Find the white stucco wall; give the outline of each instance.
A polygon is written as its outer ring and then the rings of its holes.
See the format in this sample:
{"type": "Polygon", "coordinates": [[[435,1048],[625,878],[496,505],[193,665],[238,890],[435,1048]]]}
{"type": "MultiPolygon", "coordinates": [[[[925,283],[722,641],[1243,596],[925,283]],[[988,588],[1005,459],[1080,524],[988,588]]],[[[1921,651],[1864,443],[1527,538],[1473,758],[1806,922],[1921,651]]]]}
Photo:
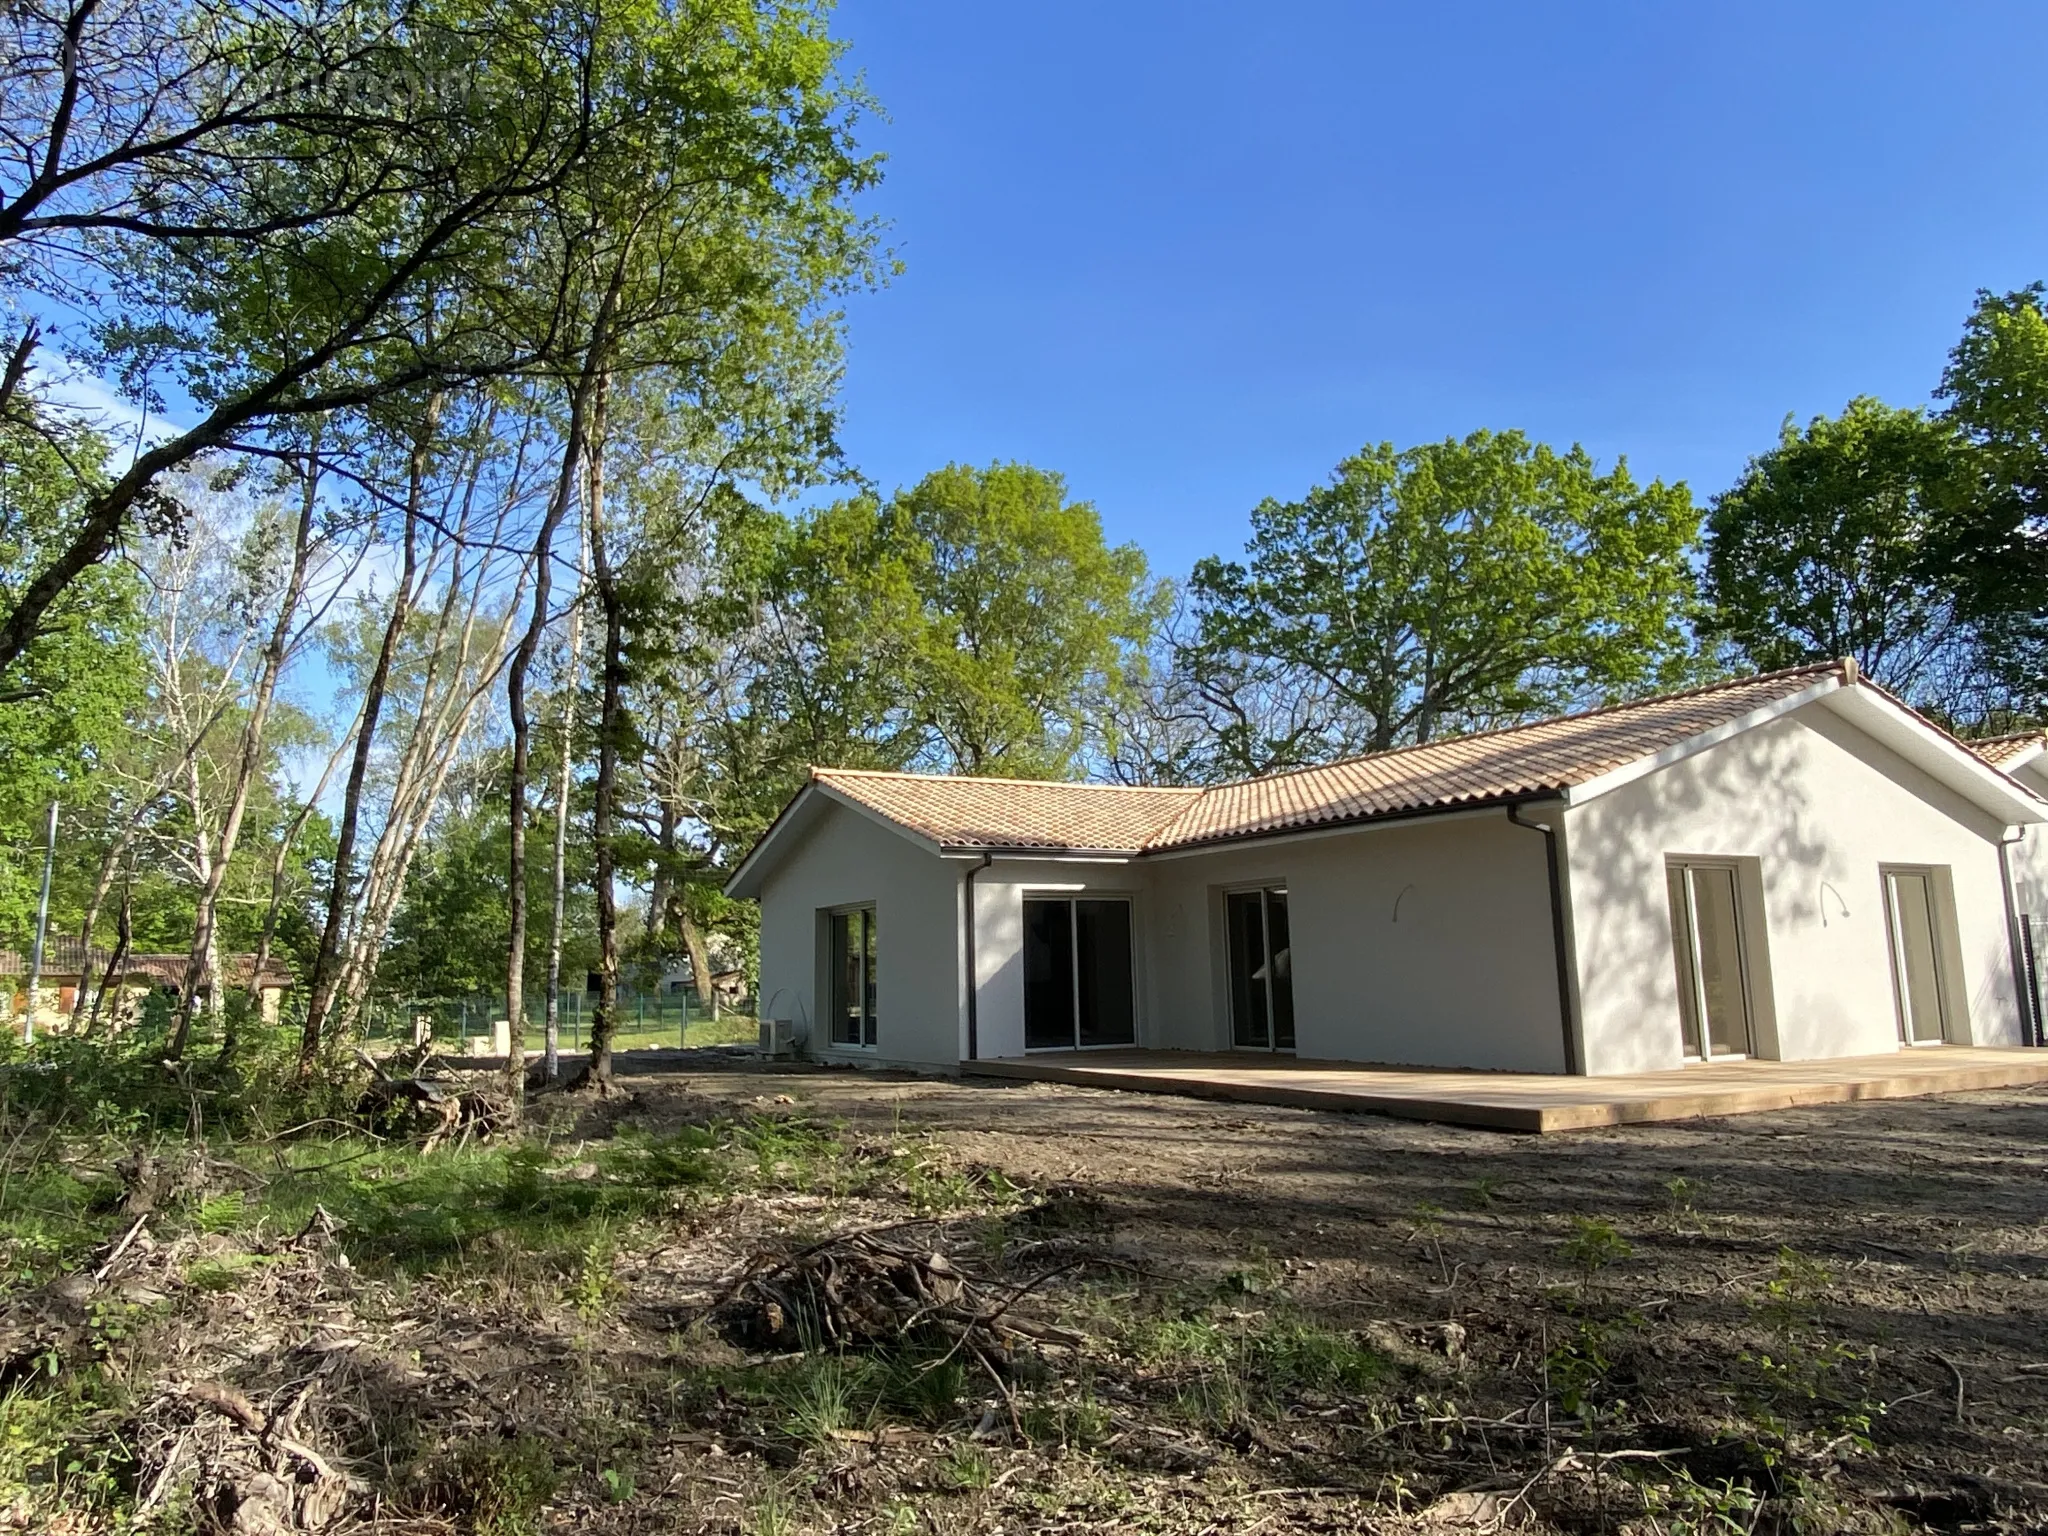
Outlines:
{"type": "Polygon", "coordinates": [[[1233,887],[1280,883],[1288,888],[1298,1055],[1302,1058],[1560,1072],[1564,1064],[1543,835],[1511,824],[1496,810],[1144,863],[1151,1019],[1145,1044],[1215,1051],[1230,1048],[1222,892],[1233,887]]]}
{"type": "MultiPolygon", "coordinates": [[[[2017,910],[2032,915],[2038,926],[2048,927],[2048,824],[2027,827],[2024,837],[2008,850],[2017,910]]],[[[2048,798],[2048,757],[2037,757],[2014,771],[2012,776],[2036,793],[2048,798]]]]}
{"type": "MultiPolygon", "coordinates": [[[[2026,827],[2024,836],[2007,849],[2016,918],[2023,914],[2031,920],[2032,952],[2037,973],[2048,972],[2048,824],[2026,827]]],[[[2013,771],[2013,776],[2032,791],[2048,799],[2048,757],[2039,757],[2013,771]]],[[[2037,980],[2035,984],[2043,1007],[2048,1009],[2048,981],[2037,980]]]]}
{"type": "Polygon", "coordinates": [[[1683,1060],[1666,874],[1670,856],[1751,859],[1760,883],[1761,914],[1750,912],[1747,937],[1769,976],[1757,1006],[1761,1053],[1792,1060],[1887,1052],[1899,1046],[1881,864],[1944,866],[1952,873],[1957,951],[1950,956],[1952,1031],[1976,1045],[2021,1043],[1997,848],[2003,826],[1817,703],[1568,810],[1566,824],[1572,926],[1588,1071],[1606,1074],[1677,1068],[1683,1060]]]}
{"type": "MultiPolygon", "coordinates": [[[[1025,1053],[1021,904],[1030,894],[1123,896],[1133,901],[1136,1033],[1145,1048],[1218,1050],[1230,1048],[1222,899],[1225,889],[1276,883],[1289,888],[1297,1053],[1300,1057],[1557,1072],[1563,1065],[1543,837],[1489,813],[1167,859],[1116,864],[1002,859],[973,873],[979,1055],[989,1058],[1025,1053]]],[[[944,859],[842,807],[830,807],[779,859],[762,892],[762,1010],[765,1017],[792,1017],[811,1026],[812,1054],[825,1058],[951,1067],[965,1055],[961,912],[968,861],[944,859]],[[830,1048],[821,1011],[820,911],[870,900],[877,906],[879,1046],[874,1052],[830,1048]]]]}
{"type": "Polygon", "coordinates": [[[1145,948],[1150,897],[1140,866],[1133,864],[1003,860],[974,872],[976,927],[974,938],[976,972],[980,981],[976,1025],[979,1057],[991,1059],[1025,1054],[1023,942],[1023,901],[1028,895],[1125,897],[1133,902],[1134,1004],[1137,1044],[1155,1047],[1159,1016],[1153,1002],[1145,948]]]}
{"type": "Polygon", "coordinates": [[[846,807],[830,804],[766,876],[761,895],[761,1013],[764,1018],[791,1018],[809,1027],[808,1053],[816,1059],[954,1067],[962,1056],[959,932],[961,868],[846,807]],[[822,913],[832,908],[867,903],[876,906],[877,1048],[834,1047],[829,1040],[829,1002],[821,937],[822,913]]]}

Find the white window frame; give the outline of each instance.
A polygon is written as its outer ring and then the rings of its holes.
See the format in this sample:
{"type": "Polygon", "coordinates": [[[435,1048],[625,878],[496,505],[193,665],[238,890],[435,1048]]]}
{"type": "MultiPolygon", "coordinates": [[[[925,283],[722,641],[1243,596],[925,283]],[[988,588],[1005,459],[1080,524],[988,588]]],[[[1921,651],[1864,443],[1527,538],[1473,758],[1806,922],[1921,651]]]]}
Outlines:
{"type": "Polygon", "coordinates": [[[1690,983],[1692,994],[1687,1002],[1700,1037],[1697,1042],[1682,1037],[1687,1007],[1681,1006],[1682,1059],[1686,1064],[1705,1065],[1749,1060],[1758,1055],[1758,1011],[1751,971],[1752,956],[1748,914],[1744,909],[1744,870],[1740,860],[1728,857],[1669,855],[1666,860],[1667,871],[1677,873],[1686,896],[1682,915],[1688,947],[1685,978],[1690,983]],[[1737,969],[1747,1047],[1739,1053],[1713,1053],[1710,1027],[1706,1017],[1704,978],[1698,926],[1695,917],[1697,903],[1692,872],[1701,868],[1727,871],[1733,879],[1737,969]]]}
{"type": "Polygon", "coordinates": [[[1943,866],[1885,861],[1878,866],[1895,1008],[1895,1027],[1901,1049],[1923,1049],[1954,1044],[1956,1032],[1947,940],[1950,920],[1942,877],[1949,871],[1943,866]],[[1901,917],[1894,899],[1894,877],[1902,875],[1917,877],[1924,881],[1930,929],[1929,937],[1935,999],[1939,1017],[1939,1034],[1932,1040],[1916,1040],[1911,1037],[1907,1009],[1907,994],[1901,917]]]}

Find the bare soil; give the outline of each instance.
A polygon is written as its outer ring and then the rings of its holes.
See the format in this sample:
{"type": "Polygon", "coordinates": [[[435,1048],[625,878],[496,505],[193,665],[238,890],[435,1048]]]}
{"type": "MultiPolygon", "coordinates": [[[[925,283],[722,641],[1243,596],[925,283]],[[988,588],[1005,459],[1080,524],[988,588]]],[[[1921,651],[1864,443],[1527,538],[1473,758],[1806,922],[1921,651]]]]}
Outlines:
{"type": "Polygon", "coordinates": [[[758,1126],[759,1165],[590,1238],[582,1257],[521,1251],[513,1228],[488,1232],[439,1269],[357,1265],[322,1214],[285,1238],[150,1227],[15,1306],[14,1323],[60,1354],[55,1317],[121,1369],[130,1405],[101,1414],[134,1459],[140,1529],[427,1532],[891,1533],[1644,1532],[2048,1531],[2048,1093],[2003,1091],[1534,1138],[1385,1119],[1031,1084],[749,1066],[711,1052],[624,1057],[617,1091],[541,1102],[560,1178],[601,1177],[608,1146],[668,1147],[702,1126],[758,1126]],[[127,1338],[103,1321],[117,1302],[154,1321],[127,1338]]]}
{"type": "MultiPolygon", "coordinates": [[[[1238,1105],[1042,1084],[740,1071],[627,1080],[639,1112],[658,1119],[671,1093],[751,1103],[787,1095],[807,1112],[876,1134],[904,1124],[932,1130],[953,1154],[1030,1186],[1088,1190],[1119,1257],[1197,1290],[1258,1264],[1277,1268],[1276,1291],[1322,1325],[1361,1332],[1397,1362],[1405,1419],[1450,1418],[1450,1424],[1250,1446],[1235,1471],[1252,1489],[1349,1483],[1371,1487],[1374,1528],[1408,1529],[1395,1513],[1500,1508],[1458,1490],[1512,1488],[1565,1452],[1667,1451],[1705,1487],[1732,1478],[1772,1490],[1795,1474],[1838,1503],[1809,1513],[1806,1529],[2048,1530],[2048,1094],[2003,1091],[1536,1137],[1324,1112],[1238,1105]],[[1536,1400],[1582,1315],[1615,1321],[1597,1404],[1614,1414],[1604,1437],[1551,1407],[1548,1433],[1485,1428],[1536,1400]],[[1609,1227],[1628,1250],[1591,1270],[1568,1256],[1588,1224],[1609,1227]],[[1774,1417],[1808,1425],[1771,1444],[1774,1417]],[[1761,1365],[1773,1348],[1806,1358],[1761,1365]]],[[[1255,1510],[1214,1519],[1213,1530],[1346,1529],[1254,1499],[1255,1510]]],[[[1581,1486],[1549,1513],[1570,1529],[1623,1523],[1630,1500],[1588,1521],[1581,1486]]],[[[989,1507],[974,1516],[984,1529],[1061,1529],[989,1507]]]]}

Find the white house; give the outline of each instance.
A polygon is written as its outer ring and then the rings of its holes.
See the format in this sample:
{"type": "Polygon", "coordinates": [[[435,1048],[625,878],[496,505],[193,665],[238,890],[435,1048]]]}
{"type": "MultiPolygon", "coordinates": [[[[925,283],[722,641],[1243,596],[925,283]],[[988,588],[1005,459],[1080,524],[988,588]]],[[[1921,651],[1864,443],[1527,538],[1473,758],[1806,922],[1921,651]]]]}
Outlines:
{"type": "MultiPolygon", "coordinates": [[[[1817,665],[1591,712],[1204,789],[1150,789],[817,769],[733,875],[728,892],[761,900],[760,1016],[791,1021],[815,1058],[928,1066],[1096,1047],[1288,1052],[1319,1060],[1620,1075],[1739,1055],[1793,1060],[1876,1053],[1923,1043],[2022,1045],[2033,1037],[2024,993],[2021,912],[2003,870],[2012,843],[2048,818],[2048,776],[2025,782],[1975,753],[1840,662],[1817,665]]],[[[2024,911],[2048,914],[2048,857],[2030,872],[2024,911]]]]}

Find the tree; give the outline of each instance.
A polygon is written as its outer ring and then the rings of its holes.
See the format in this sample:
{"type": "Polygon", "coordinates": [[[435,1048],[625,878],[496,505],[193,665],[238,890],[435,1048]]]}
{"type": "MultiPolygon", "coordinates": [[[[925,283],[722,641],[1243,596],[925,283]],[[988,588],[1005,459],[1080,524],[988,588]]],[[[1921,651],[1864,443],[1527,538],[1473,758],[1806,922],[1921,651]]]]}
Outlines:
{"type": "Polygon", "coordinates": [[[1125,647],[1143,644],[1150,630],[1145,560],[1135,545],[1108,546],[1094,507],[1067,499],[1063,477],[1028,465],[996,462],[983,470],[954,463],[931,473],[878,512],[883,538],[917,605],[909,664],[915,707],[938,757],[958,771],[1060,778],[1081,762],[1104,698],[1121,675],[1125,647]]]}
{"type": "Polygon", "coordinates": [[[1164,616],[1147,648],[1128,657],[1122,685],[1108,694],[1098,770],[1110,781],[1138,786],[1211,784],[1261,775],[1364,751],[1357,713],[1344,710],[1328,682],[1219,645],[1203,646],[1198,615],[1181,584],[1162,582],[1150,605],[1164,616]]]}
{"type": "Polygon", "coordinates": [[[787,729],[793,761],[926,767],[965,772],[1060,778],[1081,767],[1131,648],[1144,644],[1153,620],[1143,556],[1135,546],[1108,546],[1093,506],[1068,500],[1061,476],[1026,465],[997,463],[982,469],[953,463],[884,501],[868,496],[841,502],[778,532],[759,546],[750,570],[762,623],[754,705],[787,729]]]}
{"type": "Polygon", "coordinates": [[[1237,750],[1247,760],[1291,758],[1318,735],[1376,750],[1559,709],[1584,698],[1619,695],[1667,680],[1684,665],[1693,579],[1686,559],[1699,519],[1684,485],[1636,484],[1622,461],[1603,474],[1580,447],[1560,454],[1517,433],[1481,433],[1399,452],[1387,443],[1341,462],[1333,479],[1298,502],[1265,501],[1256,510],[1245,561],[1202,560],[1190,584],[1200,607],[1201,674],[1213,678],[1229,668],[1264,685],[1327,693],[1326,717],[1290,742],[1244,742],[1237,750]]]}
{"type": "MultiPolygon", "coordinates": [[[[40,313],[76,308],[88,317],[91,362],[160,420],[174,395],[191,404],[194,424],[145,443],[122,469],[90,484],[74,519],[0,611],[0,671],[14,665],[71,585],[113,550],[136,514],[176,515],[157,490],[164,474],[208,452],[272,453],[306,421],[515,373],[549,357],[553,336],[503,322],[508,308],[530,308],[535,274],[526,260],[550,193],[582,158],[595,131],[587,87],[593,56],[609,37],[610,13],[529,7],[524,0],[392,0],[345,7],[213,0],[60,0],[11,10],[0,43],[0,296],[40,313]]],[[[8,348],[0,410],[15,410],[29,391],[25,366],[41,334],[32,322],[8,348]]]]}
{"type": "Polygon", "coordinates": [[[1703,632],[1734,645],[1747,665],[1766,671],[1834,657],[1853,656],[1869,676],[1914,702],[1952,709],[1960,702],[1949,694],[1973,664],[1977,635],[1958,610],[1952,570],[1932,550],[1953,509],[1969,499],[1972,475],[1965,445],[1948,422],[1859,396],[1837,418],[1817,417],[1801,429],[1786,421],[1777,447],[1753,459],[1735,486],[1715,499],[1707,522],[1703,632]]]}
{"type": "Polygon", "coordinates": [[[1931,553],[1950,568],[1960,606],[1986,639],[1986,658],[2025,710],[2048,710],[2048,307],[2048,291],[2038,282],[2002,295],[1982,290],[1943,376],[1939,393],[1948,403],[1944,415],[1970,445],[1978,480],[1971,498],[1955,503],[1931,553]]]}
{"type": "MultiPolygon", "coordinates": [[[[875,178],[875,162],[858,154],[850,131],[865,98],[836,74],[840,45],[826,35],[819,12],[794,0],[735,0],[706,10],[635,6],[590,81],[603,129],[556,204],[551,240],[561,264],[573,369],[559,377],[568,416],[554,520],[536,534],[535,557],[543,570],[578,466],[590,549],[590,591],[600,637],[592,830],[601,982],[591,1030],[592,1076],[607,1079],[619,968],[615,827],[620,759],[634,733],[626,712],[628,634],[646,629],[629,594],[644,587],[642,544],[689,535],[687,528],[613,516],[604,499],[613,399],[635,410],[634,432],[655,421],[662,446],[638,459],[695,458],[713,484],[743,475],[773,489],[833,452],[828,391],[818,386],[838,357],[839,322],[825,301],[873,275],[873,227],[853,216],[848,203],[875,178]]],[[[509,860],[513,939],[507,950],[512,1039],[505,1084],[516,1095],[523,1080],[526,708],[523,683],[547,619],[538,587],[534,615],[510,675],[515,741],[509,860]]]]}
{"type": "MultiPolygon", "coordinates": [[[[142,586],[130,567],[98,567],[66,593],[0,690],[0,845],[23,850],[40,847],[47,805],[54,799],[63,806],[52,920],[54,931],[72,931],[90,896],[105,829],[122,822],[128,812],[125,778],[112,767],[130,742],[129,718],[146,693],[146,671],[139,644],[142,586]]],[[[65,434],[52,441],[50,425],[0,419],[0,602],[34,575],[84,498],[78,475],[96,473],[104,447],[86,434],[65,434]]],[[[40,856],[0,859],[0,929],[23,941],[33,925],[40,856]]]]}

